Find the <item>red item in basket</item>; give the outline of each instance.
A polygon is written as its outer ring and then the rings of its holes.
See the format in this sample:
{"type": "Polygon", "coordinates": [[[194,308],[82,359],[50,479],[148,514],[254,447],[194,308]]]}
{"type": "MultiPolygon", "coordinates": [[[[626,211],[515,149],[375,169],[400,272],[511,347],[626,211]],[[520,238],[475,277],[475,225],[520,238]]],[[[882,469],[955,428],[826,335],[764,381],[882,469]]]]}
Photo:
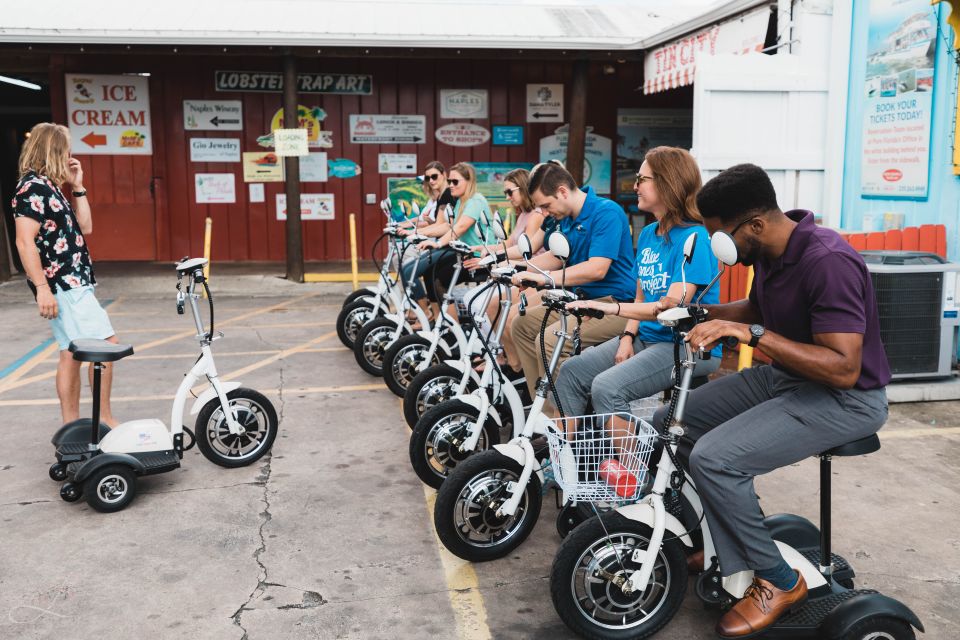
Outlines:
{"type": "Polygon", "coordinates": [[[637,478],[630,472],[618,461],[614,459],[606,459],[599,464],[599,475],[607,484],[611,486],[618,495],[624,498],[632,498],[636,492],[638,484],[637,478]]]}

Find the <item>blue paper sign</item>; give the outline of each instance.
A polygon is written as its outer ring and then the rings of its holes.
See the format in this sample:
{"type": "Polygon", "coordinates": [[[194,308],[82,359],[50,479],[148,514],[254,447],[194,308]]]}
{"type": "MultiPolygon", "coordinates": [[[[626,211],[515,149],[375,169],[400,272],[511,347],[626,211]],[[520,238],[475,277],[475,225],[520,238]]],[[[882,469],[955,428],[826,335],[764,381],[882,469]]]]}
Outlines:
{"type": "Polygon", "coordinates": [[[354,161],[343,158],[337,158],[328,161],[328,173],[330,177],[341,178],[351,178],[360,175],[361,169],[354,161]]]}
{"type": "Polygon", "coordinates": [[[522,126],[493,126],[493,145],[522,145],[524,142],[524,131],[522,126]]]}

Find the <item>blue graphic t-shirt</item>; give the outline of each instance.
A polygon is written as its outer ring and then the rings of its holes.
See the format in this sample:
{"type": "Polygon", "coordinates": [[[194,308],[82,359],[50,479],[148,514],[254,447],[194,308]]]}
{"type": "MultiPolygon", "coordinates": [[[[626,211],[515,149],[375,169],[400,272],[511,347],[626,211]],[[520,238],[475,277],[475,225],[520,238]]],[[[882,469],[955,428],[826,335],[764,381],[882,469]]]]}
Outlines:
{"type": "MultiPolygon", "coordinates": [[[[638,285],[642,290],[643,302],[655,302],[667,294],[671,284],[682,282],[681,269],[683,262],[683,247],[688,236],[694,232],[698,235],[691,263],[685,266],[686,283],[697,285],[697,296],[718,272],[718,262],[711,250],[708,233],[703,226],[674,226],[665,236],[658,235],[659,223],[644,226],[638,238],[635,264],[638,285]]],[[[672,342],[672,330],[654,321],[641,321],[638,336],[645,342],[672,342]]],[[[715,284],[702,300],[702,304],[715,304],[719,302],[719,286],[715,284]]],[[[714,356],[721,356],[720,346],[711,351],[714,356]]]]}

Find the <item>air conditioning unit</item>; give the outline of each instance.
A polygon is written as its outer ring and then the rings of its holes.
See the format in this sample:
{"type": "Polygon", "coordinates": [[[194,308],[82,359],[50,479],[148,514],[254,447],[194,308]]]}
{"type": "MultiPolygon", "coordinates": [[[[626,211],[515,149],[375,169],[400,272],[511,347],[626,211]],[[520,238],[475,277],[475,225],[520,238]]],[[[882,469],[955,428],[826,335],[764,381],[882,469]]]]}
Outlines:
{"type": "Polygon", "coordinates": [[[956,364],[956,334],[960,319],[958,315],[958,277],[960,264],[948,262],[936,254],[910,251],[861,251],[870,273],[877,300],[881,336],[894,379],[949,377],[956,364]]]}

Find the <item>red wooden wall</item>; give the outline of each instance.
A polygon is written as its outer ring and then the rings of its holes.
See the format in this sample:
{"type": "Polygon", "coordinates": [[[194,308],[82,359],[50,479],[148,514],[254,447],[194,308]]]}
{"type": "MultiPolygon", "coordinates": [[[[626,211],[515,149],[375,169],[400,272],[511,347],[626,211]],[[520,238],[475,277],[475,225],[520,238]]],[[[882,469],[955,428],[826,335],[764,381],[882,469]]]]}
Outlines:
{"type": "MultiPolygon", "coordinates": [[[[213,260],[284,260],[285,250],[284,222],[276,220],[275,195],[283,190],[283,183],[265,183],[265,203],[249,203],[240,163],[192,163],[189,158],[189,137],[240,137],[242,151],[260,151],[255,138],[269,132],[270,120],[281,104],[281,94],[215,92],[214,70],[281,70],[281,58],[232,56],[210,57],[120,55],[111,57],[87,55],[52,61],[51,85],[60,89],[51,96],[55,118],[64,121],[63,71],[98,73],[149,72],[154,153],[152,157],[78,156],[85,164],[96,228],[91,240],[97,260],[136,259],[168,260],[202,252],[204,219],[213,217],[213,260]],[[243,132],[184,132],[182,103],[184,99],[243,100],[243,132]],[[194,173],[235,173],[237,204],[204,205],[195,203],[194,173]],[[152,228],[142,215],[128,217],[104,213],[110,224],[100,225],[97,215],[113,206],[142,207],[145,201],[154,203],[152,228]],[[150,179],[156,188],[150,200],[150,179]]],[[[382,228],[382,215],[376,205],[365,205],[365,193],[385,197],[387,176],[377,172],[377,153],[417,153],[419,167],[436,158],[448,166],[458,161],[493,162],[536,162],[539,158],[539,139],[552,133],[558,124],[526,123],[526,83],[565,83],[565,104],[569,116],[571,64],[564,62],[441,59],[327,59],[298,60],[300,72],[364,73],[373,75],[372,96],[338,96],[300,95],[300,104],[321,107],[328,113],[322,129],[333,131],[334,148],[325,150],[330,158],[349,158],[360,164],[364,172],[358,177],[303,184],[303,192],[334,193],[336,220],[303,222],[304,252],[306,260],[332,260],[349,258],[347,214],[358,213],[358,244],[363,258],[382,228]],[[491,129],[493,125],[524,125],[524,146],[483,146],[460,148],[437,143],[432,136],[436,127],[455,120],[439,120],[439,92],[441,88],[488,89],[489,119],[472,121],[491,129]],[[386,145],[350,145],[347,117],[358,114],[425,114],[427,138],[426,144],[386,145]]],[[[641,64],[615,64],[615,73],[604,76],[598,63],[590,66],[587,124],[598,134],[612,138],[616,149],[616,112],[618,107],[689,107],[693,101],[689,87],[648,97],[635,90],[641,83],[641,64]]]]}

